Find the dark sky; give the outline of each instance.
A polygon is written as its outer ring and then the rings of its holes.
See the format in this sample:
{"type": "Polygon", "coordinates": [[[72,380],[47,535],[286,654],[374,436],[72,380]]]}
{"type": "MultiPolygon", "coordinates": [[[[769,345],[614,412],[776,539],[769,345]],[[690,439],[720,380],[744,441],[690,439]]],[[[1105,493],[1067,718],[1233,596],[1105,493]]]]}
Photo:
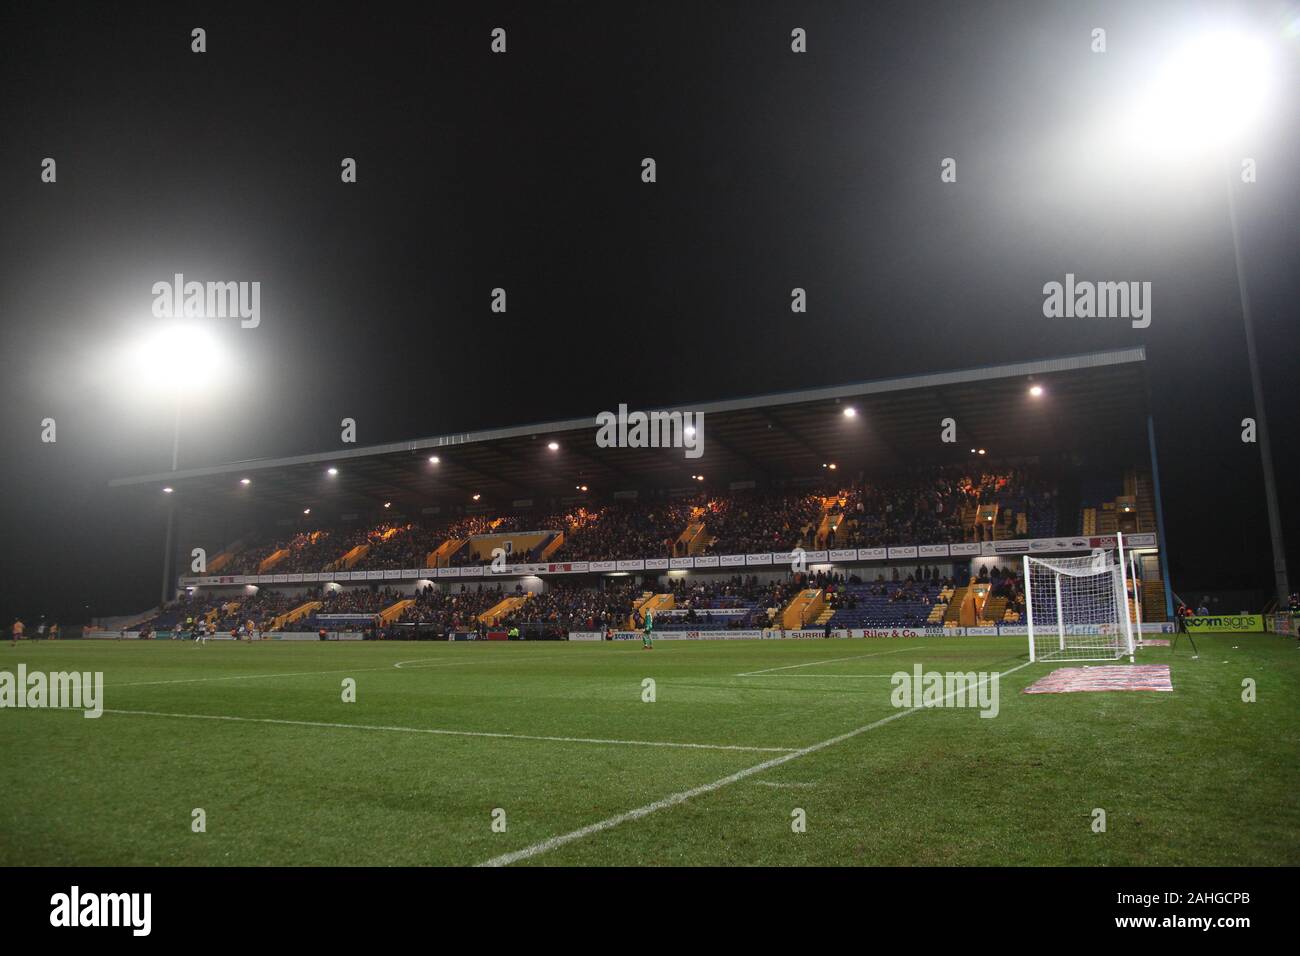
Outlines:
{"type": "MultiPolygon", "coordinates": [[[[1259,182],[1235,188],[1293,574],[1299,578],[1300,509],[1295,506],[1297,339],[1298,6],[1276,3],[618,3],[317,6],[9,4],[0,15],[0,346],[4,359],[0,615],[129,613],[156,601],[162,533],[158,514],[106,489],[107,479],[169,466],[171,412],[115,364],[118,345],[153,324],[151,284],[171,277],[262,282],[261,327],[218,326],[237,367],[185,413],[181,466],[339,448],[339,419],[356,418],[361,444],[585,414],[627,403],[636,408],[1138,345],[1148,348],[1175,587],[1268,588],[1271,568],[1258,447],[1240,442],[1240,420],[1253,410],[1221,164],[1200,153],[1153,161],[1115,148],[1105,130],[1172,41],[1224,18],[1268,37],[1276,52],[1276,94],[1262,123],[1230,153],[1257,159],[1259,182]],[[1153,282],[1152,325],[1043,318],[1041,287],[1065,276],[1153,282]],[[808,289],[808,315],[790,314],[792,287],[808,289]],[[942,158],[958,159],[958,183],[939,183],[942,158]],[[358,183],[340,183],[341,158],[358,159],[358,183]],[[508,313],[488,311],[494,286],[508,289],[508,313]],[[489,32],[505,27],[509,52],[492,55],[489,32]],[[790,52],[792,28],[807,29],[808,54],[790,52]],[[658,161],[658,183],[639,181],[644,156],[658,161]],[[208,53],[189,51],[194,26],[206,28],[208,53]],[[44,157],[57,159],[58,183],[39,181],[44,157]],[[40,442],[44,417],[57,419],[57,443],[40,442]],[[1092,28],[1107,30],[1107,53],[1090,51],[1092,28]]],[[[194,370],[169,371],[181,390],[194,370]]]]}

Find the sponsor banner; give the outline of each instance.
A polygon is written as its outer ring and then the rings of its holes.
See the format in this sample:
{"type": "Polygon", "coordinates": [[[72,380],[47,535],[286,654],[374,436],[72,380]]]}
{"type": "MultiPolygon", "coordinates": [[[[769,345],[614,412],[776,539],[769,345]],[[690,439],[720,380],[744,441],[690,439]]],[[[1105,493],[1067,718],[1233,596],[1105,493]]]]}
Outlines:
{"type": "Polygon", "coordinates": [[[593,561],[589,562],[589,570],[593,572],[610,572],[616,570],[616,561],[608,560],[610,561],[593,561]]]}
{"type": "Polygon", "coordinates": [[[955,627],[953,628],[946,628],[942,626],[929,625],[920,629],[925,636],[964,636],[964,628],[955,627]]]}
{"type": "Polygon", "coordinates": [[[745,557],[742,553],[741,555],[724,555],[720,556],[720,566],[727,567],[731,567],[744,566],[745,562],[745,557]]]}
{"type": "Polygon", "coordinates": [[[457,631],[448,633],[448,639],[452,641],[474,641],[478,639],[478,635],[474,632],[457,631]]]}
{"type": "Polygon", "coordinates": [[[1022,540],[1003,540],[992,542],[993,548],[995,554],[1021,554],[1026,553],[1029,549],[1029,542],[1022,540]]]}
{"type": "Polygon", "coordinates": [[[989,626],[969,626],[964,628],[965,636],[997,636],[999,627],[991,625],[989,626]]]}
{"type": "Polygon", "coordinates": [[[568,641],[603,641],[604,637],[604,633],[597,631],[570,631],[568,634],[568,641]]]}
{"type": "Polygon", "coordinates": [[[1028,551],[1033,553],[1044,552],[1079,551],[1089,549],[1088,539],[1083,537],[1063,537],[1055,538],[1031,539],[1028,543],[1028,551]]]}
{"type": "Polygon", "coordinates": [[[385,574],[382,570],[373,570],[365,572],[366,580],[375,580],[384,578],[385,574]]]}
{"type": "Polygon", "coordinates": [[[904,546],[902,547],[888,547],[887,552],[889,559],[900,558],[916,558],[918,555],[918,550],[916,546],[904,546]]]}
{"type": "Polygon", "coordinates": [[[850,630],[850,636],[857,638],[880,638],[903,637],[916,637],[921,636],[920,630],[913,628],[869,628],[861,629],[855,628],[850,630]]]}
{"type": "MultiPolygon", "coordinates": [[[[269,636],[274,640],[289,641],[320,641],[319,635],[315,632],[277,632],[269,636]]],[[[328,631],[327,640],[344,641],[362,641],[365,637],[359,632],[344,632],[328,631]]]]}
{"type": "Polygon", "coordinates": [[[644,560],[618,560],[616,566],[618,571],[639,571],[644,570],[645,564],[644,560]]]}
{"type": "Polygon", "coordinates": [[[1156,533],[1131,533],[1124,535],[1124,543],[1126,547],[1152,547],[1156,546],[1156,533]]]}
{"type": "Polygon", "coordinates": [[[547,566],[553,573],[582,573],[590,571],[590,562],[586,561],[580,562],[568,562],[551,564],[547,566]]]}
{"type": "Polygon", "coordinates": [[[980,544],[976,542],[961,542],[948,545],[948,551],[951,556],[968,556],[979,555],[981,552],[980,544]]]}
{"type": "MultiPolygon", "coordinates": [[[[767,631],[763,633],[765,638],[769,636],[777,638],[806,640],[811,639],[826,639],[827,635],[824,629],[805,629],[800,629],[767,631]]],[[[831,631],[830,638],[835,639],[844,639],[850,637],[850,632],[846,629],[838,628],[831,631]]]]}
{"type": "Polygon", "coordinates": [[[302,582],[304,579],[304,575],[300,573],[290,573],[288,576],[288,581],[292,583],[302,582]]]}
{"type": "Polygon", "coordinates": [[[1145,623],[1141,625],[1140,632],[1144,634],[1172,634],[1175,630],[1174,624],[1170,623],[1145,623]]]}
{"type": "Polygon", "coordinates": [[[994,549],[994,542],[988,541],[980,542],[980,554],[984,556],[994,555],[996,553],[994,549]]]}
{"type": "Polygon", "coordinates": [[[289,579],[289,575],[287,573],[273,574],[272,579],[274,583],[287,583],[289,579]]]}
{"type": "Polygon", "coordinates": [[[1000,636],[1028,636],[1028,628],[1024,625],[997,625],[997,630],[1000,636]]]}
{"type": "Polygon", "coordinates": [[[459,577],[482,577],[484,574],[484,568],[480,565],[459,568],[459,577]]]}
{"type": "Polygon", "coordinates": [[[180,583],[184,586],[212,586],[232,584],[238,583],[235,575],[215,575],[213,576],[186,576],[180,578],[180,583]]]}
{"type": "Polygon", "coordinates": [[[949,555],[949,546],[946,544],[919,545],[918,551],[919,557],[945,557],[949,555]]]}
{"type": "Polygon", "coordinates": [[[829,552],[825,550],[809,551],[805,553],[805,560],[809,563],[827,563],[830,559],[829,552]]]}
{"type": "Polygon", "coordinates": [[[509,639],[509,635],[507,631],[494,630],[486,632],[486,640],[491,641],[505,641],[509,639]]]}
{"type": "Polygon", "coordinates": [[[1189,633],[1264,633],[1264,620],[1262,614],[1243,614],[1241,615],[1214,615],[1189,617],[1186,622],[1189,633]]]}
{"type": "Polygon", "coordinates": [[[750,566],[759,565],[771,565],[773,562],[773,555],[770,553],[763,553],[759,554],[746,554],[746,565],[750,566]]]}
{"type": "Polygon", "coordinates": [[[399,577],[405,579],[413,579],[425,576],[420,570],[412,568],[413,569],[403,569],[397,572],[399,577]]]}
{"type": "Polygon", "coordinates": [[[638,631],[617,630],[612,634],[613,640],[638,640],[642,638],[642,633],[638,631]]]}
{"type": "Polygon", "coordinates": [[[719,557],[715,555],[713,556],[699,556],[694,559],[695,568],[715,568],[719,566],[719,557]]]}
{"type": "MultiPolygon", "coordinates": [[[[461,569],[457,568],[444,567],[437,570],[437,574],[438,578],[455,578],[461,576],[461,569]]],[[[479,573],[481,574],[481,569],[479,573]]]]}
{"type": "Polygon", "coordinates": [[[871,548],[861,548],[857,550],[858,560],[868,561],[873,560],[883,560],[887,558],[888,554],[888,549],[884,547],[873,547],[871,548]]]}
{"type": "MultiPolygon", "coordinates": [[[[763,635],[762,630],[719,630],[697,631],[674,631],[654,632],[653,640],[724,640],[761,639],[763,635]]],[[[633,632],[639,637],[639,632],[633,632]]]]}
{"type": "Polygon", "coordinates": [[[857,560],[858,554],[857,549],[833,549],[829,551],[829,560],[835,562],[844,562],[857,560]]]}
{"type": "Polygon", "coordinates": [[[649,558],[645,560],[645,570],[668,570],[668,558],[649,558]]]}
{"type": "Polygon", "coordinates": [[[428,579],[432,579],[437,577],[437,568],[425,568],[418,571],[418,577],[428,579]]]}
{"type": "Polygon", "coordinates": [[[685,569],[693,567],[694,563],[694,558],[690,557],[674,557],[668,560],[670,569],[685,569]]]}
{"type": "Polygon", "coordinates": [[[1118,541],[1115,535],[1110,535],[1106,536],[1096,536],[1089,538],[1089,547],[1093,549],[1116,549],[1118,541]]]}

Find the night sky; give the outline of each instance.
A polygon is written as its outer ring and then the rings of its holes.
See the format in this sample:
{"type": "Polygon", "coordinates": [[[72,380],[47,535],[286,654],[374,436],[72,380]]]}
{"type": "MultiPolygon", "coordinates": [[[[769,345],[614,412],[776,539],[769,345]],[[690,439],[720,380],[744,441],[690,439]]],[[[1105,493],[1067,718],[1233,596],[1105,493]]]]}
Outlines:
{"type": "MultiPolygon", "coordinates": [[[[1172,42],[1212,22],[1245,26],[1273,43],[1276,87],[1266,115],[1228,154],[1257,160],[1258,183],[1235,186],[1293,580],[1300,578],[1300,508],[1295,507],[1297,333],[1300,7],[1279,3],[532,3],[325,8],[171,4],[9,5],[0,16],[0,353],[4,354],[0,536],[0,616],[70,620],[140,610],[156,603],[163,536],[160,510],[106,487],[108,480],[170,467],[171,409],[115,361],[121,344],[154,325],[151,285],[179,273],[196,280],[261,281],[261,326],[211,320],[235,364],[208,394],[186,401],[180,467],[339,448],[339,419],[356,418],[361,445],[462,430],[680,403],[1141,345],[1147,347],[1174,589],[1270,589],[1271,566],[1258,445],[1242,444],[1240,420],[1253,412],[1222,165],[1213,151],[1153,160],[1116,146],[1108,126],[1172,42]],[[1153,321],[1044,319],[1042,286],[1069,273],[1093,280],[1151,281],[1153,321]],[[791,288],[808,290],[808,314],[790,313],[791,288]],[[490,312],[490,291],[507,289],[508,313],[490,312]],[[342,158],[358,160],[358,182],[340,182],[342,158]],[[507,53],[490,52],[492,28],[507,30],[507,53]],[[957,159],[957,183],[939,181],[944,157],[957,159]],[[207,53],[191,53],[192,28],[207,30],[207,53]],[[656,159],[658,182],[641,182],[642,158],[656,159]],[[791,52],[793,28],[806,29],[808,53],[791,52]],[[41,442],[41,419],[57,420],[57,442],[41,442]],[[41,182],[43,158],[57,160],[57,183],[41,182]],[[1089,48],[1095,27],[1107,32],[1106,53],[1089,48]]],[[[182,365],[165,372],[176,390],[199,376],[182,365]]]]}

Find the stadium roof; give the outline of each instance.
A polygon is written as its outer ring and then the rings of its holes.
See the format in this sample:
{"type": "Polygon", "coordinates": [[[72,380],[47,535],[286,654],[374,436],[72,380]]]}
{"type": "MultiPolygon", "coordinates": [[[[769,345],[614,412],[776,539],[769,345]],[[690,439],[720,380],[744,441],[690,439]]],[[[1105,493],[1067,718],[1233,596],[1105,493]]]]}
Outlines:
{"type": "Polygon", "coordinates": [[[1131,349],[768,394],[644,411],[704,413],[703,455],[692,460],[679,448],[598,448],[596,416],[435,436],[402,442],[280,458],[247,461],[112,480],[109,486],[148,489],[172,485],[190,508],[221,510],[250,503],[289,516],[311,506],[314,515],[374,510],[391,500],[395,511],[416,515],[424,507],[507,507],[517,499],[572,498],[581,484],[602,497],[618,490],[687,488],[695,484],[692,475],[705,474],[709,484],[746,479],[762,481],[821,475],[830,463],[843,475],[923,464],[970,461],[972,448],[1001,459],[1063,452],[1144,447],[1146,396],[1144,349],[1131,349]],[[957,444],[940,442],[941,420],[956,419],[957,444]],[[1044,387],[1040,398],[1028,394],[1034,384],[1044,387]]]}

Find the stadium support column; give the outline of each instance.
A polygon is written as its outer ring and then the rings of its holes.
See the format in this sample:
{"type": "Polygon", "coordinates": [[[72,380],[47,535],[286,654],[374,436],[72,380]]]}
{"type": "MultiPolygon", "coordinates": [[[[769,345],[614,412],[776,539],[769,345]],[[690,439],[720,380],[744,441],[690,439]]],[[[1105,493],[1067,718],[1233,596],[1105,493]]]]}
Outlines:
{"type": "MultiPolygon", "coordinates": [[[[173,539],[175,516],[175,502],[174,495],[168,498],[167,526],[163,559],[163,571],[160,609],[167,604],[172,587],[172,563],[174,551],[173,539]]],[[[174,400],[172,456],[171,463],[172,473],[178,470],[180,412],[180,398],[178,395],[174,400]]]]}
{"type": "Polygon", "coordinates": [[[169,599],[171,580],[171,566],[173,550],[173,537],[175,513],[175,500],[168,500],[167,524],[163,562],[163,569],[162,586],[160,602],[160,609],[166,605],[169,599]]]}
{"type": "Polygon", "coordinates": [[[1244,326],[1256,419],[1257,435],[1264,480],[1266,502],[1273,556],[1276,593],[1279,610],[1287,606],[1290,594],[1285,547],[1274,475],[1274,469],[1269,434],[1266,421],[1263,391],[1257,356],[1249,297],[1245,278],[1231,168],[1225,159],[1224,167],[1239,297],[1244,326]]]}
{"type": "Polygon", "coordinates": [[[1166,605],[1166,620],[1174,620],[1174,609],[1167,552],[1168,542],[1165,529],[1154,428],[1153,416],[1147,415],[1147,430],[1152,473],[1152,481],[1156,512],[1157,528],[1159,539],[1158,553],[1161,569],[1166,605]]]}

